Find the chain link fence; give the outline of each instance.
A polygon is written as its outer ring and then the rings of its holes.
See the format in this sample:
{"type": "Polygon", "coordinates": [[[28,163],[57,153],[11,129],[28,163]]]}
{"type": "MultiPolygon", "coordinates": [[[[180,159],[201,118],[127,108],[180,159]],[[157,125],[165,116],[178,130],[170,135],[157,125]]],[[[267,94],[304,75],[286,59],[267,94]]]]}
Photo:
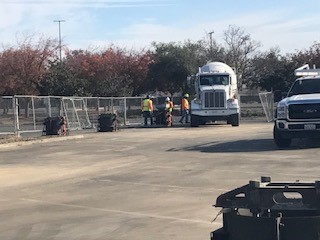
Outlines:
{"type": "Polygon", "coordinates": [[[1,97],[0,98],[0,135],[13,134],[15,133],[15,127],[14,108],[14,98],[11,96],[3,96],[1,97]]]}
{"type": "MultiPolygon", "coordinates": [[[[67,120],[67,126],[69,130],[93,129],[97,128],[99,115],[103,113],[115,113],[117,114],[120,125],[131,126],[140,125],[143,120],[141,116],[141,103],[144,97],[83,97],[49,96],[33,96],[18,95],[14,96],[4,96],[0,97],[0,136],[12,134],[19,135],[23,133],[34,132],[42,132],[44,128],[44,120],[48,117],[65,116],[67,120]]],[[[240,95],[241,109],[241,114],[243,118],[254,118],[258,117],[265,118],[264,111],[258,95],[240,95]]],[[[156,97],[152,99],[156,108],[162,108],[166,97],[156,97]]],[[[174,115],[179,116],[181,97],[174,97],[175,108],[174,115]]]]}
{"type": "Polygon", "coordinates": [[[15,96],[4,96],[0,97],[0,134],[4,135],[25,133],[30,132],[42,132],[44,127],[44,120],[48,117],[65,116],[67,121],[67,126],[69,130],[77,130],[95,128],[98,123],[98,116],[103,113],[117,113],[119,124],[124,125],[141,124],[141,105],[142,97],[71,97],[49,96],[33,96],[17,95],[15,96]]]}

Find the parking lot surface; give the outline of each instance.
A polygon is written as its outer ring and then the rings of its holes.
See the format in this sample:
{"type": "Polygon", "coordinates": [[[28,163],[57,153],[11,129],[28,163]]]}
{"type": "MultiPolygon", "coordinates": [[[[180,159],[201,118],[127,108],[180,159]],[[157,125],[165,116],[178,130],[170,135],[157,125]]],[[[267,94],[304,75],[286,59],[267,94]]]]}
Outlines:
{"type": "Polygon", "coordinates": [[[0,239],[61,240],[93,240],[99,239],[122,240],[126,239],[137,240],[179,240],[208,239],[211,231],[222,226],[222,216],[218,217],[216,221],[212,221],[220,210],[212,207],[217,197],[222,193],[247,184],[249,180],[259,180],[261,176],[270,176],[273,181],[312,181],[319,180],[320,166],[319,162],[320,150],[319,143],[306,140],[295,140],[290,149],[280,150],[273,144],[271,123],[244,123],[237,127],[226,125],[209,125],[196,128],[183,127],[163,128],[140,128],[124,129],[118,132],[85,134],[83,138],[34,144],[26,146],[0,148],[0,239]]]}

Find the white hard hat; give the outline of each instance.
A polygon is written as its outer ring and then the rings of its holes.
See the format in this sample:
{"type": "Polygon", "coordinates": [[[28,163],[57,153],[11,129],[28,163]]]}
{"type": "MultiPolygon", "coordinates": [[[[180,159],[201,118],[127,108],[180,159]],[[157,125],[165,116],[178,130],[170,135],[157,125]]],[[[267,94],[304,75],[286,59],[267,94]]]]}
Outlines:
{"type": "Polygon", "coordinates": [[[169,97],[166,97],[165,101],[168,101],[166,102],[170,101],[170,98],[169,97]]]}

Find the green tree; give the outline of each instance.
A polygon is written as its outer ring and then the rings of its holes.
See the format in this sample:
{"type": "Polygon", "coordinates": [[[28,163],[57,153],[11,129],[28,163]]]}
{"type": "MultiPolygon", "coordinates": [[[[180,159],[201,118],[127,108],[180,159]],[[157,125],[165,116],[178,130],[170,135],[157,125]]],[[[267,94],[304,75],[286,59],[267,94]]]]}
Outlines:
{"type": "Polygon", "coordinates": [[[307,63],[311,66],[309,67],[317,66],[315,67],[320,68],[320,43],[315,42],[312,46],[308,47],[310,48],[305,50],[300,50],[293,54],[291,54],[291,58],[293,62],[295,62],[297,67],[299,67],[307,63]]]}
{"type": "Polygon", "coordinates": [[[41,83],[40,81],[38,88],[41,95],[69,96],[85,96],[90,95],[89,89],[88,87],[88,83],[86,79],[79,79],[74,72],[72,72],[68,65],[67,66],[66,61],[61,61],[56,60],[51,62],[50,63],[49,68],[47,72],[43,77],[41,83]]]}
{"type": "Polygon", "coordinates": [[[171,94],[178,92],[188,91],[188,88],[186,80],[188,76],[197,71],[198,67],[204,64],[206,60],[206,50],[204,46],[202,41],[194,43],[189,40],[183,43],[153,43],[154,51],[153,57],[153,61],[149,67],[149,90],[154,91],[156,90],[165,92],[169,92],[171,94]]]}
{"type": "Polygon", "coordinates": [[[275,90],[287,91],[291,84],[294,79],[294,72],[295,66],[291,60],[289,56],[282,56],[280,53],[280,49],[274,48],[264,52],[260,53],[255,56],[252,60],[252,64],[250,70],[251,75],[248,75],[247,84],[250,88],[260,88],[264,90],[270,91],[275,90]]]}

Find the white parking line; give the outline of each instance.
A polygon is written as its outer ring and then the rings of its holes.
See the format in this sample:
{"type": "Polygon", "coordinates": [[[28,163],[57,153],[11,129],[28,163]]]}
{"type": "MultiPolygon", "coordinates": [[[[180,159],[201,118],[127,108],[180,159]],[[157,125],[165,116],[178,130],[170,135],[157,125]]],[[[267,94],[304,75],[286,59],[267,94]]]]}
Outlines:
{"type": "Polygon", "coordinates": [[[128,167],[126,166],[134,165],[148,161],[146,160],[135,160],[137,161],[132,161],[125,163],[121,164],[111,167],[107,167],[105,170],[107,171],[119,168],[128,167]]]}
{"type": "Polygon", "coordinates": [[[219,188],[213,188],[197,187],[193,187],[174,185],[158,184],[146,183],[138,182],[122,181],[107,179],[90,179],[94,181],[104,182],[108,182],[126,184],[137,185],[142,186],[161,187],[168,188],[193,190],[200,190],[201,192],[205,192],[222,191],[228,191],[230,190],[219,188]]]}
{"type": "Polygon", "coordinates": [[[121,149],[117,149],[112,151],[118,152],[129,151],[135,149],[136,149],[136,147],[130,146],[125,147],[121,146],[121,149]]]}
{"type": "Polygon", "coordinates": [[[155,214],[151,214],[136,212],[127,211],[110,209],[102,208],[91,207],[87,206],[72,204],[67,204],[55,202],[46,201],[34,199],[29,199],[23,198],[19,200],[26,201],[36,203],[46,204],[54,206],[66,207],[73,208],[78,208],[88,210],[98,211],[105,212],[120,214],[130,215],[135,217],[146,218],[152,218],[170,220],[179,221],[189,223],[197,223],[211,225],[215,224],[220,225],[222,224],[220,223],[219,223],[201,220],[195,219],[178,218],[176,217],[159,215],[155,214]]]}

